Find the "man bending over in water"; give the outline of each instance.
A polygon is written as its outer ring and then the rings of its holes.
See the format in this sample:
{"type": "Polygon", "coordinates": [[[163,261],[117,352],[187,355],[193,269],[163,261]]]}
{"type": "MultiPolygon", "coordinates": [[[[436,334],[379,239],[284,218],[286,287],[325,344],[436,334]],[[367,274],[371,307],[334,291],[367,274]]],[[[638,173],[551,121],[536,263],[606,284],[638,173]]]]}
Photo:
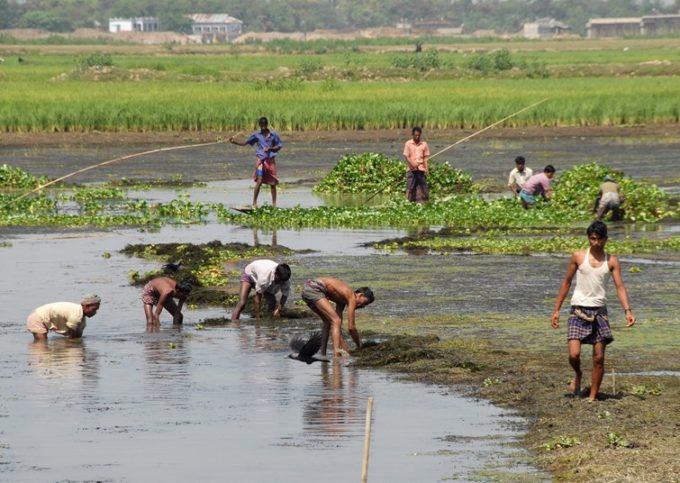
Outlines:
{"type": "Polygon", "coordinates": [[[327,346],[329,337],[332,333],[334,356],[341,356],[341,350],[348,351],[348,347],[341,333],[342,315],[346,306],[348,310],[348,327],[350,335],[358,348],[362,347],[361,340],[355,324],[355,310],[362,308],[374,301],[374,293],[366,286],[353,291],[351,287],[339,279],[330,277],[323,277],[305,281],[302,293],[302,298],[307,304],[322,320],[322,341],[319,355],[326,358],[327,346]],[[331,301],[335,303],[335,308],[330,303],[331,301]]]}
{"type": "Polygon", "coordinates": [[[636,320],[630,307],[627,293],[622,279],[620,264],[617,257],[608,255],[604,249],[607,239],[607,227],[602,221],[595,221],[588,227],[587,232],[590,248],[572,253],[565,277],[560,287],[555,303],[551,322],[552,328],[559,329],[559,314],[561,306],[571,286],[572,279],[576,274],[576,285],[571,301],[571,309],[568,321],[568,342],[569,362],[576,374],[569,387],[576,395],[580,395],[580,389],[582,374],[580,364],[581,347],[583,343],[593,345],[593,361],[592,380],[589,397],[589,401],[595,401],[604,375],[605,348],[613,339],[608,319],[605,291],[605,281],[611,275],[629,327],[634,325],[636,320]]]}
{"type": "Polygon", "coordinates": [[[157,277],[148,282],[143,288],[142,297],[147,324],[147,326],[160,326],[160,314],[164,307],[173,317],[173,324],[182,324],[183,320],[182,307],[191,290],[191,284],[184,282],[178,282],[168,277],[157,277]],[[177,298],[180,304],[177,304],[172,298],[177,298]],[[155,310],[152,308],[156,306],[155,310]]]}
{"type": "Polygon", "coordinates": [[[67,302],[59,302],[42,305],[34,310],[27,318],[27,328],[33,335],[35,341],[46,341],[48,332],[52,331],[70,338],[81,338],[86,325],[86,318],[95,316],[101,304],[101,299],[98,295],[92,294],[83,297],[79,304],[67,302]]]}

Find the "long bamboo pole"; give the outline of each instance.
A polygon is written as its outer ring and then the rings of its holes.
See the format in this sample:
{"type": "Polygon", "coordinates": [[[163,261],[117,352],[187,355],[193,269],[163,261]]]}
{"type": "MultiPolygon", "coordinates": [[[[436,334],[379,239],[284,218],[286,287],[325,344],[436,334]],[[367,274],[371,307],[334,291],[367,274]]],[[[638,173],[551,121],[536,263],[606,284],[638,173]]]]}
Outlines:
{"type": "Polygon", "coordinates": [[[222,143],[222,140],[206,143],[186,145],[161,148],[128,155],[91,165],[72,172],[53,180],[29,191],[18,197],[13,199],[13,201],[18,201],[28,196],[54,184],[81,173],[117,162],[145,155],[161,152],[183,149],[201,147],[222,143]]]}
{"type": "Polygon", "coordinates": [[[362,466],[361,483],[367,483],[368,471],[369,454],[371,431],[372,410],[373,406],[373,397],[369,397],[367,403],[364,444],[363,453],[362,466]]]}
{"type": "MultiPolygon", "coordinates": [[[[550,98],[548,97],[523,108],[522,109],[507,116],[459,140],[434,154],[430,156],[428,160],[431,160],[437,156],[470,139],[520,114],[549,100],[550,98]]],[[[398,176],[395,180],[384,186],[370,196],[365,202],[372,200],[377,195],[385,190],[385,188],[392,186],[402,181],[406,173],[398,176]]]]}

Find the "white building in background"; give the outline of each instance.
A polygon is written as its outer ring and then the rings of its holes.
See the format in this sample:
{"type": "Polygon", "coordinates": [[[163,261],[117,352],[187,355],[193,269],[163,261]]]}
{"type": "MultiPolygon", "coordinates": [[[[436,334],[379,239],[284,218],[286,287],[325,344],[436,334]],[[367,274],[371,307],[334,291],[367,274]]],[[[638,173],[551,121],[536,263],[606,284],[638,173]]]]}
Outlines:
{"type": "Polygon", "coordinates": [[[158,19],[154,17],[139,17],[135,18],[109,18],[109,32],[115,33],[120,32],[154,32],[160,30],[160,25],[158,19]]]}
{"type": "Polygon", "coordinates": [[[193,35],[203,43],[230,42],[241,35],[243,23],[242,21],[227,14],[191,14],[187,16],[193,21],[192,30],[193,35]]]}
{"type": "Polygon", "coordinates": [[[563,23],[552,18],[541,18],[543,19],[538,19],[534,22],[524,24],[522,33],[523,37],[530,39],[541,39],[557,37],[571,32],[571,27],[563,23]]]}

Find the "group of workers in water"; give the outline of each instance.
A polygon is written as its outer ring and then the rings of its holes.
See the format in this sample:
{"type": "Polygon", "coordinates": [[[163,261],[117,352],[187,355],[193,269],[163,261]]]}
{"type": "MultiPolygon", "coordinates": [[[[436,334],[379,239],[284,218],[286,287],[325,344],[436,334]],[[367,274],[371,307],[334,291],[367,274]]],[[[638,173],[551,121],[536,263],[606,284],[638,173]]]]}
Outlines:
{"type": "MultiPolygon", "coordinates": [[[[575,373],[569,387],[576,394],[580,394],[582,374],[580,364],[581,344],[593,345],[593,372],[588,401],[595,401],[603,378],[605,348],[613,339],[608,317],[605,293],[606,279],[612,278],[629,327],[636,322],[622,278],[619,260],[604,250],[608,239],[607,226],[601,221],[610,210],[615,220],[620,218],[623,198],[618,185],[612,177],[605,177],[593,210],[597,218],[587,229],[588,249],[573,252],[555,302],[551,322],[552,328],[559,328],[560,309],[576,276],[576,286],[572,297],[567,333],[569,362],[575,373]]],[[[361,287],[355,290],[338,278],[324,276],[304,281],[301,298],[322,321],[321,345],[317,359],[326,360],[328,340],[332,340],[334,358],[350,350],[341,333],[343,314],[347,308],[348,331],[357,348],[362,348],[362,342],[356,324],[356,310],[371,304],[376,298],[369,287],[361,287]]],[[[239,300],[231,314],[231,320],[238,320],[247,303],[251,291],[255,289],[254,314],[257,319],[261,317],[263,297],[272,316],[279,318],[290,295],[291,268],[289,264],[263,259],[253,261],[245,266],[239,280],[239,300]]],[[[27,318],[27,328],[37,341],[45,341],[50,331],[72,338],[81,337],[88,317],[93,317],[100,308],[101,298],[96,294],[84,296],[79,303],[61,302],[46,304],[35,309],[27,318]]],[[[163,308],[172,316],[174,324],[183,324],[182,308],[191,292],[191,284],[166,277],[158,277],[151,280],[143,287],[141,297],[148,327],[159,327],[163,308]]],[[[276,206],[276,157],[283,145],[278,134],[269,129],[267,117],[258,120],[260,131],[252,133],[243,144],[232,137],[228,141],[240,145],[257,145],[253,205],[256,206],[261,184],[267,184],[271,187],[272,205],[276,206]]],[[[542,173],[534,174],[522,156],[518,156],[508,178],[508,188],[525,208],[530,208],[541,197],[549,200],[552,196],[551,183],[556,171],[552,165],[547,165],[542,173]]],[[[427,182],[429,147],[422,137],[422,128],[413,127],[412,138],[405,143],[403,154],[407,164],[406,195],[411,202],[424,203],[429,197],[427,182]]]]}

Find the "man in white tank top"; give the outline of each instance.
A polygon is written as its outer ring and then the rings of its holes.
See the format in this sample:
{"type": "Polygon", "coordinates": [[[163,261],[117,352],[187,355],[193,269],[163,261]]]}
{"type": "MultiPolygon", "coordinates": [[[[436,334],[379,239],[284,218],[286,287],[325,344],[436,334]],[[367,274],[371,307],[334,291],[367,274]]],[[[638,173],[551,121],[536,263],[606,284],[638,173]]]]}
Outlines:
{"type": "Polygon", "coordinates": [[[570,289],[573,278],[576,274],[576,285],[571,301],[571,309],[568,321],[568,342],[569,362],[576,374],[569,386],[574,393],[579,396],[582,376],[580,364],[581,344],[593,344],[593,360],[592,381],[588,401],[595,401],[604,375],[605,346],[614,340],[608,320],[605,291],[605,283],[610,274],[613,281],[629,327],[633,326],[636,320],[630,307],[627,293],[622,278],[619,260],[614,256],[609,256],[604,249],[607,239],[607,227],[602,221],[595,221],[587,229],[589,248],[572,253],[566,273],[555,302],[551,323],[553,328],[559,328],[559,320],[560,308],[570,289]]]}

